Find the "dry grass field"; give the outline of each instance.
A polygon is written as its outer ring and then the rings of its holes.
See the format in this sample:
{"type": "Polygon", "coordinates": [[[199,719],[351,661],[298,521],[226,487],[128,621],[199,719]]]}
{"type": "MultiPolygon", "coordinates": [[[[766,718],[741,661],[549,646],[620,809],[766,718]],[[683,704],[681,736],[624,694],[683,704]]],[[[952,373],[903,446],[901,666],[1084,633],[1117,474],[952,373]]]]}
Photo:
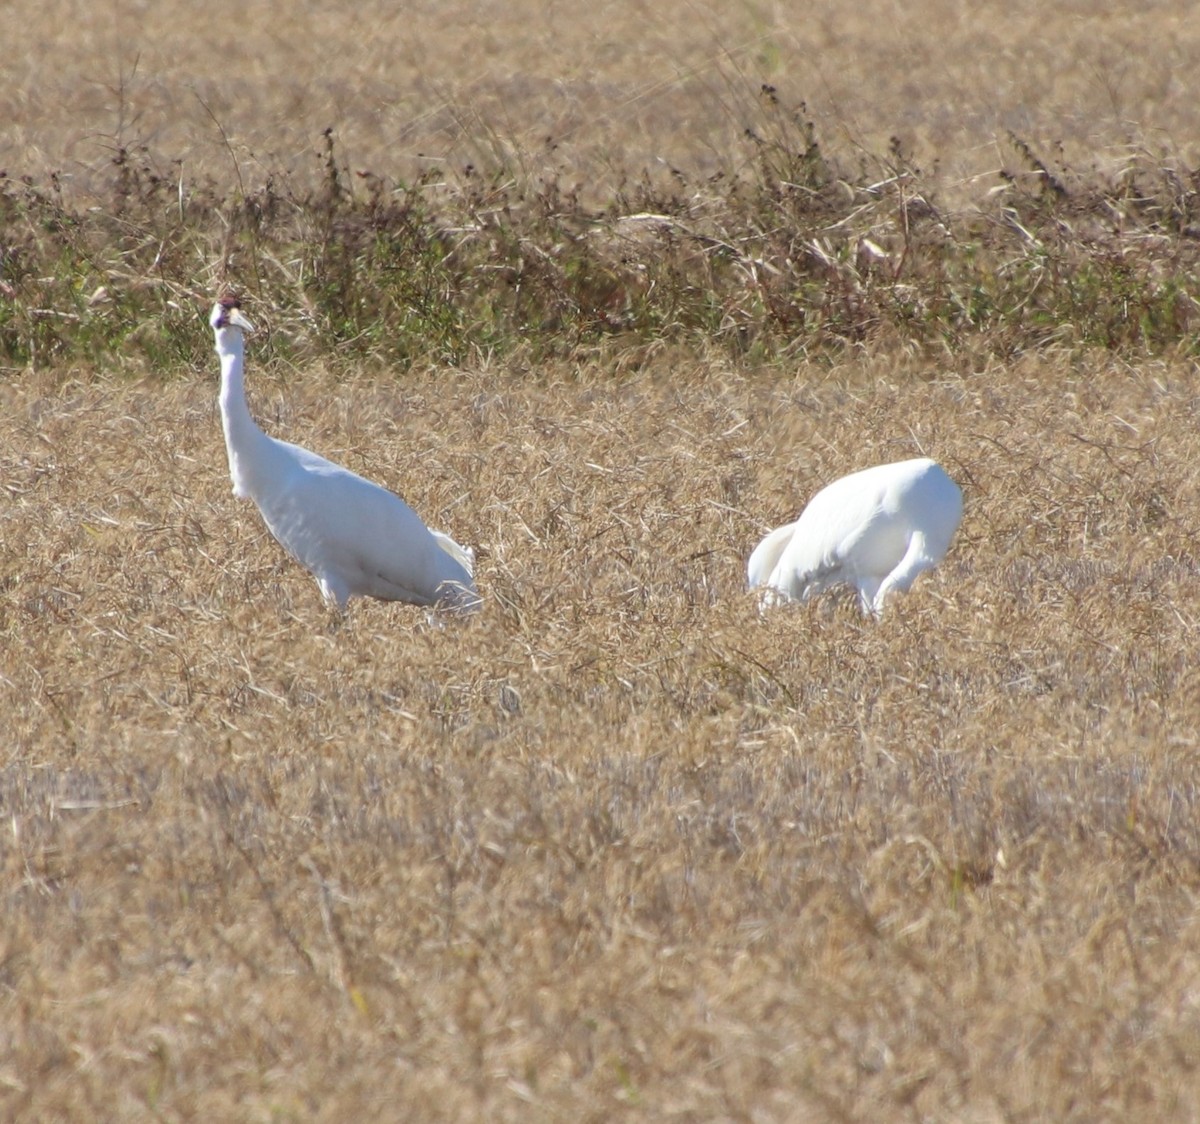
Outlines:
{"type": "Polygon", "coordinates": [[[884,151],[892,135],[960,188],[1002,164],[1007,131],[1048,147],[1060,145],[1073,164],[1120,162],[1143,145],[1198,157],[1193,77],[1200,60],[1200,24],[1185,7],[1162,0],[1145,3],[1015,0],[993,14],[960,0],[815,1],[793,11],[779,3],[609,0],[597,3],[421,0],[401,6],[382,0],[345,4],[316,0],[291,5],[285,18],[272,5],[213,0],[205,5],[118,0],[15,0],[0,7],[0,40],[22,46],[6,59],[10,79],[0,89],[0,166],[13,174],[42,166],[61,170],[84,191],[105,145],[146,141],[167,167],[178,159],[186,182],[228,167],[230,141],[248,179],[310,167],[321,129],[335,127],[354,167],[412,175],[415,166],[515,157],[528,176],[564,169],[607,201],[610,182],[649,169],[721,170],[738,151],[747,107],[762,82],[776,85],[790,101],[803,99],[834,139],[869,152],[884,151]]]}
{"type": "Polygon", "coordinates": [[[1197,1120],[1200,1116],[1200,401],[1194,352],[1197,195],[1194,98],[1200,25],[1168,6],[1010,4],[1001,16],[948,0],[807,6],[681,4],[300,4],[289,14],[225,4],[18,3],[0,9],[12,81],[0,85],[0,282],[0,636],[0,868],[0,1117],[14,1120],[869,1121],[1197,1120]],[[394,487],[430,522],[476,548],[483,612],[466,621],[361,600],[339,621],[228,485],[206,304],[229,281],[266,330],[249,341],[249,400],[264,425],[394,487]],[[858,467],[926,453],[963,484],[966,516],[950,556],[875,623],[840,596],[762,614],[743,586],[748,550],[822,484],[858,467]],[[778,99],[806,109],[844,179],[807,142],[746,140],[778,99]],[[359,173],[401,181],[443,171],[389,211],[359,173]],[[627,228],[639,201],[659,208],[657,241],[627,228]]]}

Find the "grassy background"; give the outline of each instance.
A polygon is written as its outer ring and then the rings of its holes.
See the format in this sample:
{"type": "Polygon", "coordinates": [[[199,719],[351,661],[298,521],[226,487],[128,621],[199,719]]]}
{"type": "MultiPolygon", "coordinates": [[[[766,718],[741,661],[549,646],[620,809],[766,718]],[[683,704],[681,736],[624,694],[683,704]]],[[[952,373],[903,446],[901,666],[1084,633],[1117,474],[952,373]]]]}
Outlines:
{"type": "Polygon", "coordinates": [[[0,599],[4,909],[0,930],[0,1112],[12,1119],[1194,1119],[1200,1053],[1198,564],[1200,434],[1194,356],[1195,108],[1185,97],[1200,32],[1173,9],[1015,5],[996,15],[930,2],[809,6],[802,18],[751,5],[446,6],[300,5],[286,22],[248,6],[13,5],[0,12],[0,37],[21,44],[2,101],[0,319],[0,599]],[[434,525],[477,547],[483,613],[444,625],[409,607],[359,602],[341,625],[228,486],[205,309],[226,283],[267,330],[251,341],[249,395],[265,425],[391,485],[434,525]],[[967,515],[951,555],[877,626],[838,597],[762,616],[742,587],[748,549],[823,483],[867,463],[932,454],[965,486],[967,515]]]}

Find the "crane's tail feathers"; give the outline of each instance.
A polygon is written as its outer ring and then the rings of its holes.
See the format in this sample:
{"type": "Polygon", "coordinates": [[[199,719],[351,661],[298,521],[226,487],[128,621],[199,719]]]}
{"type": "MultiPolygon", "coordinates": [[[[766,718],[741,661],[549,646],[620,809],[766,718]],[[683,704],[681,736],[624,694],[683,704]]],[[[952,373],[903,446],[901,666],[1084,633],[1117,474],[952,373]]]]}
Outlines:
{"type": "Polygon", "coordinates": [[[748,584],[752,588],[770,583],[780,558],[789,544],[795,528],[795,523],[790,523],[775,529],[766,536],[753,551],[748,563],[747,570],[748,584]]]}
{"type": "Polygon", "coordinates": [[[470,576],[474,576],[475,555],[473,550],[469,547],[464,547],[458,544],[446,534],[435,531],[430,531],[438,546],[447,554],[459,562],[470,576]]]}

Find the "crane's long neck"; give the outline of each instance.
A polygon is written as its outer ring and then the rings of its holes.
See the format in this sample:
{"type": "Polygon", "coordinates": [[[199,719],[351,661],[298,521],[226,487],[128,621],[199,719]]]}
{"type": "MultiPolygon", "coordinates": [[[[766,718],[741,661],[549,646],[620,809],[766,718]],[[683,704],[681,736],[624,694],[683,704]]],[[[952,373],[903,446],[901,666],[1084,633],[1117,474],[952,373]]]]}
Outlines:
{"type": "Polygon", "coordinates": [[[270,440],[254,421],[247,405],[244,384],[244,345],[241,332],[226,329],[218,334],[217,349],[221,366],[220,408],[233,488],[238,497],[254,495],[256,469],[263,466],[269,455],[270,440]]]}

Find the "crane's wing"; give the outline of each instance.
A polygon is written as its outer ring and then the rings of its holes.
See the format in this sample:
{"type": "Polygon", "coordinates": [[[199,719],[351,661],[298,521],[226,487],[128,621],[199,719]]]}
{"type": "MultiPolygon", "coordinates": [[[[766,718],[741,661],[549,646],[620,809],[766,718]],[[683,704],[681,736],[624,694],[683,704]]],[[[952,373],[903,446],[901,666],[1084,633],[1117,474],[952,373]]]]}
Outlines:
{"type": "Polygon", "coordinates": [[[292,555],[341,596],[362,595],[429,605],[475,591],[469,553],[444,535],[435,535],[400,497],[381,486],[311,452],[294,447],[306,455],[295,457],[285,479],[276,480],[271,495],[259,503],[272,534],[292,555]]]}
{"type": "Polygon", "coordinates": [[[439,548],[445,552],[456,561],[473,577],[475,561],[474,552],[470,547],[465,547],[459,544],[449,536],[442,532],[431,530],[431,534],[439,548]]]}
{"type": "MultiPolygon", "coordinates": [[[[867,470],[834,481],[816,494],[790,528],[791,532],[763,581],[794,599],[802,600],[843,581],[860,587],[881,580],[904,553],[906,535],[895,518],[890,499],[891,481],[886,473],[867,470]]],[[[758,548],[764,552],[764,561],[769,557],[773,535],[758,548]]]]}
{"type": "Polygon", "coordinates": [[[814,496],[795,523],[770,534],[759,546],[750,560],[751,584],[765,584],[791,598],[803,600],[843,581],[857,588],[864,610],[877,612],[891,589],[907,589],[918,574],[938,562],[945,553],[962,516],[961,490],[934,461],[924,458],[867,468],[832,482],[814,496]]]}
{"type": "Polygon", "coordinates": [[[835,481],[815,495],[797,521],[790,543],[779,561],[775,584],[793,597],[803,599],[842,581],[857,584],[859,578],[878,573],[886,575],[904,551],[902,528],[896,527],[894,534],[886,503],[886,485],[869,478],[861,479],[851,476],[835,481]]]}

